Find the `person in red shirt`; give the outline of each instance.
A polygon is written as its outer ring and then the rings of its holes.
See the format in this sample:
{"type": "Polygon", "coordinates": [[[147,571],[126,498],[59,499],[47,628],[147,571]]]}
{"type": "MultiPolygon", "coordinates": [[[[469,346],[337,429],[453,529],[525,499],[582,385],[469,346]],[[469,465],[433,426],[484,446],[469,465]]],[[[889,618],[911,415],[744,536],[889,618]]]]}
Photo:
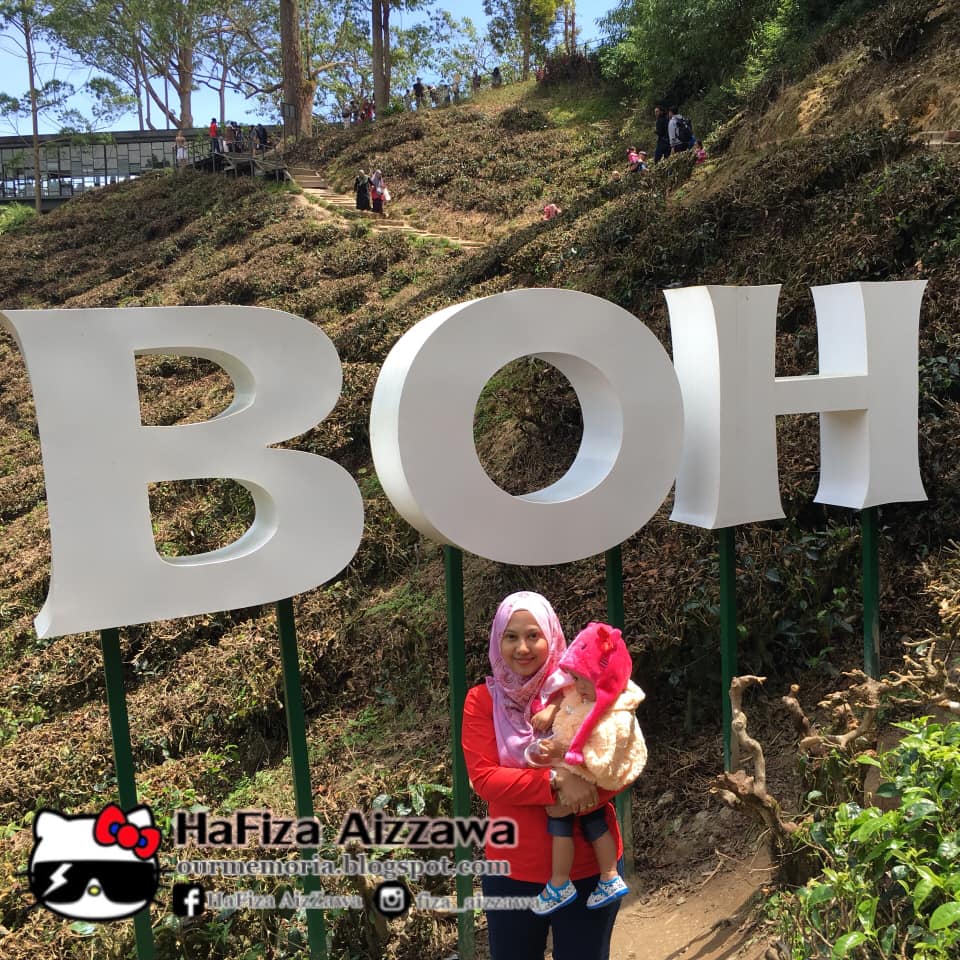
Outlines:
{"type": "MultiPolygon", "coordinates": [[[[524,752],[535,736],[530,720],[569,680],[557,667],[567,646],[558,619],[549,602],[539,594],[525,591],[509,595],[498,607],[491,631],[489,653],[493,675],[467,693],[463,715],[462,746],[472,788],[487,804],[490,819],[511,818],[516,824],[516,845],[508,847],[489,839],[485,851],[487,860],[507,861],[510,876],[483,876],[483,897],[523,897],[530,906],[551,876],[552,841],[547,829],[546,807],[559,803],[575,814],[603,810],[608,829],[615,841],[618,858],[622,858],[622,842],[609,791],[599,789],[568,769],[526,768],[524,752]]],[[[574,855],[570,875],[579,895],[563,909],[544,917],[524,908],[486,910],[491,960],[544,960],[548,928],[553,930],[553,960],[608,960],[610,940],[620,900],[598,909],[587,909],[587,899],[599,881],[599,867],[592,846],[579,829],[574,833],[574,855]]]]}

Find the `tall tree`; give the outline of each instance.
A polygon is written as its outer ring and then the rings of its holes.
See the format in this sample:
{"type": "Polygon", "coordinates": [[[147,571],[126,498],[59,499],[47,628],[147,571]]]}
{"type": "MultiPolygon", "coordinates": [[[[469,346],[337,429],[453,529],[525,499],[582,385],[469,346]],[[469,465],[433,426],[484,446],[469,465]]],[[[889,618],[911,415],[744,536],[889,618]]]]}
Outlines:
{"type": "Polygon", "coordinates": [[[519,37],[521,48],[520,75],[525,80],[529,77],[531,56],[536,52],[539,56],[546,53],[546,45],[555,29],[557,11],[560,0],[484,0],[484,10],[489,18],[488,33],[494,47],[501,52],[508,50],[513,36],[519,37]]]}
{"type": "Polygon", "coordinates": [[[234,17],[232,28],[242,40],[233,68],[235,82],[245,95],[257,97],[262,103],[275,103],[279,94],[285,102],[296,104],[295,130],[306,133],[310,131],[317,91],[323,79],[357,62],[357,51],[361,51],[365,70],[369,71],[369,33],[363,0],[294,0],[247,0],[245,18],[234,17]],[[282,30],[276,31],[278,19],[282,30]]]}
{"type": "Polygon", "coordinates": [[[294,105],[296,110],[293,133],[298,138],[304,129],[310,131],[313,103],[316,86],[304,69],[301,34],[299,0],[279,0],[279,19],[282,67],[282,87],[283,99],[286,103],[294,105]]]}
{"type": "Polygon", "coordinates": [[[192,126],[191,96],[194,84],[195,51],[201,29],[200,19],[207,0],[76,0],[69,4],[60,4],[50,19],[50,25],[60,39],[82,62],[114,79],[137,98],[140,127],[153,127],[150,107],[155,107],[166,120],[177,125],[192,126]],[[158,81],[171,85],[177,93],[177,108],[172,107],[158,81]]]}
{"type": "MultiPolygon", "coordinates": [[[[25,56],[29,86],[28,99],[32,133],[35,209],[39,215],[42,207],[42,185],[39,138],[39,116],[42,92],[38,89],[36,62],[36,40],[43,30],[43,21],[49,10],[39,6],[31,0],[4,0],[0,5],[0,19],[6,28],[15,31],[17,44],[25,56]]],[[[2,106],[7,113],[22,112],[21,101],[5,96],[2,106]]]]}
{"type": "Polygon", "coordinates": [[[426,71],[434,72],[444,77],[452,77],[458,73],[466,79],[475,68],[486,74],[496,65],[498,56],[485,32],[480,31],[468,17],[458,21],[448,10],[436,10],[431,12],[429,19],[402,30],[394,30],[392,64],[394,84],[410,86],[416,76],[426,71]]]}
{"type": "MultiPolygon", "coordinates": [[[[39,135],[40,117],[53,119],[64,132],[90,132],[130,110],[130,101],[110,79],[102,77],[92,77],[80,90],[90,102],[90,115],[85,115],[70,106],[71,100],[77,92],[72,84],[52,76],[45,76],[49,71],[38,61],[41,55],[49,56],[56,39],[49,26],[55,4],[46,0],[0,0],[0,22],[8,39],[21,53],[25,62],[28,90],[19,97],[0,91],[0,115],[15,127],[19,118],[28,118],[30,123],[35,206],[39,213],[42,205],[43,173],[39,135]]],[[[54,65],[62,62],[62,50],[55,48],[54,65]]]]}
{"type": "Polygon", "coordinates": [[[389,106],[391,73],[389,20],[390,10],[390,0],[371,0],[371,39],[374,103],[378,114],[389,106]]]}
{"type": "Polygon", "coordinates": [[[562,0],[560,7],[560,13],[562,18],[564,39],[563,40],[565,52],[569,55],[573,55],[576,51],[577,42],[577,38],[580,31],[576,24],[576,5],[575,0],[562,0]]]}
{"type": "Polygon", "coordinates": [[[390,104],[394,56],[394,41],[402,38],[407,31],[391,30],[390,19],[391,10],[413,11],[429,6],[430,0],[369,0],[371,14],[371,46],[372,74],[375,106],[378,112],[386,109],[390,104]]]}
{"type": "Polygon", "coordinates": [[[680,103],[727,79],[743,63],[756,32],[779,7],[795,7],[800,0],[622,0],[600,23],[605,32],[616,40],[603,57],[604,72],[622,79],[641,97],[680,103]]]}

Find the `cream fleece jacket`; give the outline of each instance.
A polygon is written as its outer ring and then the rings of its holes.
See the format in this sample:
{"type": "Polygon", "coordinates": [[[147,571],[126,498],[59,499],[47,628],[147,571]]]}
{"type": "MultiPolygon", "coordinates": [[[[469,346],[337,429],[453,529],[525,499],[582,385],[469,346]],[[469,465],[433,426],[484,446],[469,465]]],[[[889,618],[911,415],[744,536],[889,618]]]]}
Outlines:
{"type": "MultiPolygon", "coordinates": [[[[630,680],[627,686],[611,706],[601,717],[583,748],[584,763],[581,767],[560,764],[600,787],[609,790],[620,790],[632,783],[643,770],[647,759],[646,745],[635,714],[636,709],[645,697],[643,691],[630,680]]],[[[593,706],[591,701],[582,701],[574,686],[566,688],[553,724],[553,737],[568,746],[582,722],[593,706]]]]}

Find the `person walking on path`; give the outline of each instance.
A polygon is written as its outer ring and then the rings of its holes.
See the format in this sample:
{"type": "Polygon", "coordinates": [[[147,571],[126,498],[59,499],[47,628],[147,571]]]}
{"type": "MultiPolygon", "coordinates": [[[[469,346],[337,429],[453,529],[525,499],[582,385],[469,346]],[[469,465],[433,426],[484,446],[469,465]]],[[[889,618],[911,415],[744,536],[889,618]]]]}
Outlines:
{"type": "Polygon", "coordinates": [[[177,167],[182,167],[186,165],[187,161],[187,142],[182,129],[179,129],[175,139],[175,154],[177,167]]]}
{"type": "MultiPolygon", "coordinates": [[[[508,876],[483,876],[482,889],[484,897],[536,897],[551,876],[551,842],[547,829],[546,806],[561,803],[570,814],[602,810],[619,859],[623,849],[610,791],[599,789],[568,768],[527,768],[524,753],[534,734],[530,719],[569,681],[557,666],[567,646],[557,616],[549,602],[539,594],[525,591],[509,595],[499,606],[490,631],[489,653],[492,675],[468,692],[463,706],[462,751],[473,790],[487,803],[489,818],[512,820],[517,827],[513,837],[501,837],[493,830],[486,845],[486,860],[505,860],[511,865],[508,876]]],[[[487,910],[490,960],[544,960],[548,930],[553,930],[553,960],[609,960],[610,940],[620,903],[619,899],[597,909],[587,909],[587,899],[601,878],[594,850],[581,833],[575,833],[571,878],[579,893],[578,900],[548,916],[539,916],[530,910],[487,910]]]]}
{"type": "Polygon", "coordinates": [[[655,163],[669,156],[671,152],[671,148],[668,127],[669,121],[665,111],[662,106],[658,105],[654,109],[655,117],[656,145],[654,159],[655,163]]]}
{"type": "Polygon", "coordinates": [[[211,120],[209,128],[210,148],[211,155],[220,152],[220,145],[218,125],[215,116],[211,120]]]}
{"type": "Polygon", "coordinates": [[[384,202],[390,198],[381,169],[376,169],[370,179],[370,193],[373,212],[385,217],[384,202]]]}
{"type": "Polygon", "coordinates": [[[420,77],[417,77],[413,87],[416,105],[418,111],[422,110],[424,106],[424,101],[425,89],[420,77]]]}
{"type": "Polygon", "coordinates": [[[370,180],[363,169],[360,169],[354,183],[354,190],[356,197],[356,210],[366,211],[371,209],[370,194],[370,188],[371,184],[370,180]]]}

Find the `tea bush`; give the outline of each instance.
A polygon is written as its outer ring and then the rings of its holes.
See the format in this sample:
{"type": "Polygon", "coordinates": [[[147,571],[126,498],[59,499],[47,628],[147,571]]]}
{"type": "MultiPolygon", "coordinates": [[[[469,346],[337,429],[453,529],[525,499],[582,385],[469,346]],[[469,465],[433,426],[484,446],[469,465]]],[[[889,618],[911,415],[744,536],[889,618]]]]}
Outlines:
{"type": "Polygon", "coordinates": [[[819,858],[823,872],[797,891],[775,897],[774,906],[792,960],[851,957],[860,960],[884,960],[909,956],[917,960],[950,960],[960,953],[960,723],[941,725],[926,719],[896,725],[907,733],[898,746],[878,759],[868,754],[858,757],[858,764],[878,766],[883,780],[875,795],[897,803],[889,811],[848,802],[827,810],[799,834],[801,845],[819,858]]]}
{"type": "Polygon", "coordinates": [[[7,233],[28,222],[35,216],[35,212],[34,208],[18,203],[13,203],[0,212],[0,234],[7,233]]]}

